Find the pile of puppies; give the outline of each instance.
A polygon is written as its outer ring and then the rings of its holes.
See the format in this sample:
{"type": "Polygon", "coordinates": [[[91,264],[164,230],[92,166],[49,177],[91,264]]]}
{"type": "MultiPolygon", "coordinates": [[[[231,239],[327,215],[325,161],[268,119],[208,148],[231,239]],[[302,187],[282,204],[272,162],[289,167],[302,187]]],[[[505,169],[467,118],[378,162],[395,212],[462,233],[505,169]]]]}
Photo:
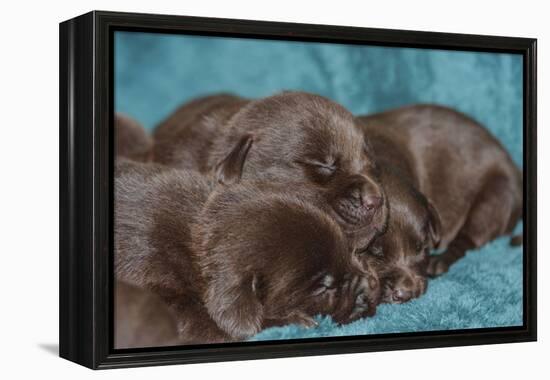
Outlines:
{"type": "Polygon", "coordinates": [[[116,348],[243,341],[265,328],[294,323],[309,327],[316,326],[315,315],[330,315],[337,323],[346,323],[375,314],[376,305],[382,302],[402,303],[425,293],[428,277],[442,274],[469,249],[477,248],[500,235],[509,234],[522,215],[522,175],[502,146],[484,128],[464,115],[445,107],[426,105],[407,107],[375,115],[355,117],[341,106],[325,98],[302,92],[286,92],[266,98],[250,100],[230,95],[207,96],[183,105],[148,136],[138,123],[122,115],[116,115],[115,222],[115,344],[116,348]],[[439,247],[444,253],[430,256],[430,252],[439,247]]]}

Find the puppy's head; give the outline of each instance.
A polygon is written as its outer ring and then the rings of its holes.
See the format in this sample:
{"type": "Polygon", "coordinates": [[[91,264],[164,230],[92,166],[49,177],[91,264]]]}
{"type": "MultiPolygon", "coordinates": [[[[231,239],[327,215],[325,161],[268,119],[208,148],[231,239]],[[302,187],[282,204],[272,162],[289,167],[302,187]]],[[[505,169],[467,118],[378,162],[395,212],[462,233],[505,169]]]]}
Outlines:
{"type": "Polygon", "coordinates": [[[384,200],[384,193],[376,178],[376,169],[371,150],[361,132],[357,127],[352,114],[341,106],[325,98],[315,95],[297,92],[286,92],[281,94],[251,102],[234,116],[230,121],[228,127],[229,134],[225,149],[229,149],[247,134],[254,133],[254,147],[248,154],[242,175],[244,179],[259,179],[274,182],[280,181],[291,182],[307,182],[322,198],[322,203],[342,227],[347,234],[360,237],[366,241],[359,244],[366,245],[375,235],[383,230],[387,212],[384,200]]]}
{"type": "Polygon", "coordinates": [[[346,239],[339,226],[321,210],[293,196],[250,183],[235,185],[211,196],[195,226],[196,250],[207,285],[204,294],[204,302],[211,316],[222,329],[236,339],[244,339],[269,326],[297,323],[309,326],[315,324],[313,317],[319,314],[332,316],[338,323],[346,323],[361,317],[374,314],[379,295],[377,279],[363,272],[351,260],[346,239]]]}
{"type": "Polygon", "coordinates": [[[427,261],[430,251],[438,246],[441,232],[441,224],[438,212],[424,196],[397,171],[392,171],[388,168],[380,175],[386,192],[389,205],[389,213],[388,226],[386,232],[375,239],[364,253],[362,257],[364,264],[371,270],[378,274],[382,290],[381,301],[389,303],[402,303],[420,296],[425,292],[427,287],[426,270],[427,261]]]}

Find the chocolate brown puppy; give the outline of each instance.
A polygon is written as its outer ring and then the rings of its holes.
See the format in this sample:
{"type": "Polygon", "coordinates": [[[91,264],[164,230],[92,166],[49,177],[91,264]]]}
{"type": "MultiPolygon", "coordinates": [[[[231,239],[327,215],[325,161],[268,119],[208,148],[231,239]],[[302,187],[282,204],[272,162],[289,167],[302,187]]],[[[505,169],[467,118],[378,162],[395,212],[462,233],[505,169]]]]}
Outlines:
{"type": "Polygon", "coordinates": [[[342,227],[350,239],[358,246],[367,246],[374,236],[384,230],[387,213],[382,189],[378,184],[374,159],[369,147],[355,123],[353,116],[343,107],[323,97],[301,92],[286,92],[273,96],[256,100],[249,100],[229,95],[220,95],[203,98],[184,105],[154,131],[155,142],[154,157],[156,161],[170,166],[195,169],[205,173],[217,172],[217,164],[243,139],[253,135],[254,148],[248,155],[242,171],[243,180],[259,180],[269,182],[295,182],[308,183],[322,199],[321,204],[342,227]]]}
{"type": "Polygon", "coordinates": [[[196,344],[245,340],[264,328],[292,323],[310,326],[315,324],[313,317],[318,314],[331,315],[338,323],[346,323],[362,317],[374,314],[379,294],[377,278],[364,273],[347,253],[348,243],[340,227],[323,211],[279,189],[248,184],[219,188],[208,196],[206,191],[212,184],[202,178],[183,171],[128,162],[119,163],[121,175],[117,176],[115,207],[115,272],[117,278],[150,290],[161,297],[175,313],[178,324],[179,341],[185,344],[196,344]],[[205,208],[197,218],[197,210],[202,204],[205,208]]]}
{"type": "Polygon", "coordinates": [[[122,157],[141,162],[145,162],[150,161],[153,147],[153,139],[137,121],[127,116],[120,113],[115,113],[115,153],[117,157],[122,157]]]}
{"type": "Polygon", "coordinates": [[[220,94],[195,99],[179,107],[175,112],[153,130],[154,145],[153,150],[154,161],[169,166],[185,169],[195,170],[205,174],[210,174],[212,167],[210,156],[213,144],[227,124],[228,120],[232,117],[243,107],[252,101],[228,94],[220,94]]]}
{"type": "MultiPolygon", "coordinates": [[[[379,135],[381,142],[376,150],[386,157],[395,157],[394,164],[404,173],[408,173],[408,179],[413,186],[428,199],[439,216],[441,224],[439,248],[444,250],[443,254],[430,256],[426,271],[429,276],[436,276],[446,272],[451,265],[466,254],[467,250],[480,247],[498,236],[510,234],[522,215],[522,174],[503,147],[486,129],[470,118],[449,108],[432,105],[417,105],[360,118],[365,133],[371,141],[374,133],[379,135]]],[[[390,237],[406,241],[415,241],[410,235],[390,237]]],[[[417,255],[419,250],[407,250],[407,255],[417,255]]]]}
{"type": "Polygon", "coordinates": [[[151,291],[160,297],[174,313],[178,324],[179,342],[183,344],[196,344],[215,341],[222,342],[230,339],[210,318],[202,302],[203,282],[191,250],[192,240],[190,228],[192,221],[199,213],[215,185],[220,182],[225,185],[239,180],[241,167],[251,144],[251,138],[236,146],[220,165],[220,174],[224,178],[208,179],[196,172],[178,170],[154,163],[139,163],[122,158],[117,159],[115,169],[115,274],[117,279],[151,291]]]}
{"type": "Polygon", "coordinates": [[[202,302],[202,278],[194,260],[191,248],[192,240],[190,228],[191,221],[200,211],[214,185],[199,174],[150,164],[142,164],[126,160],[118,160],[115,172],[115,277],[119,280],[150,291],[160,297],[169,307],[175,315],[179,336],[179,341],[183,344],[198,344],[204,341],[226,341],[229,337],[220,330],[209,316],[202,302]]]}
{"type": "Polygon", "coordinates": [[[115,288],[115,325],[114,332],[115,334],[114,345],[117,349],[128,348],[154,347],[175,345],[178,344],[178,335],[176,321],[172,311],[155,295],[145,290],[120,281],[116,281],[115,288]]]}
{"type": "Polygon", "coordinates": [[[362,271],[348,253],[348,243],[340,226],[323,211],[300,198],[284,191],[284,187],[267,186],[248,182],[214,192],[207,202],[203,212],[193,227],[193,236],[197,238],[194,251],[199,258],[201,271],[207,284],[204,301],[210,315],[221,329],[236,340],[245,339],[268,327],[295,323],[307,326],[315,325],[314,315],[329,315],[338,323],[348,323],[356,319],[374,314],[379,295],[379,288],[377,278],[362,271]]]}
{"type": "MultiPolygon", "coordinates": [[[[263,328],[297,322],[309,326],[315,324],[313,317],[318,314],[331,315],[337,322],[345,323],[374,313],[379,294],[377,278],[363,272],[348,253],[349,245],[340,227],[325,213],[304,200],[288,194],[286,186],[275,186],[256,183],[226,185],[233,175],[238,175],[239,162],[246,155],[233,151],[222,162],[224,185],[191,172],[122,160],[117,163],[115,192],[115,271],[117,279],[148,289],[161,297],[176,314],[180,343],[191,344],[234,341],[248,338],[263,328]]],[[[250,144],[245,144],[239,149],[247,151],[250,144]]]]}
{"type": "Polygon", "coordinates": [[[381,302],[388,303],[402,303],[421,295],[427,290],[426,269],[430,251],[437,247],[439,243],[441,230],[441,224],[438,212],[422,193],[417,190],[410,173],[398,167],[393,161],[401,157],[399,150],[391,155],[392,149],[388,150],[388,144],[378,144],[378,138],[373,136],[371,139],[373,146],[383,148],[388,155],[382,155],[379,162],[381,183],[384,187],[389,207],[389,214],[387,230],[384,234],[376,238],[366,251],[362,253],[361,259],[367,268],[378,275],[382,289],[381,302]]]}

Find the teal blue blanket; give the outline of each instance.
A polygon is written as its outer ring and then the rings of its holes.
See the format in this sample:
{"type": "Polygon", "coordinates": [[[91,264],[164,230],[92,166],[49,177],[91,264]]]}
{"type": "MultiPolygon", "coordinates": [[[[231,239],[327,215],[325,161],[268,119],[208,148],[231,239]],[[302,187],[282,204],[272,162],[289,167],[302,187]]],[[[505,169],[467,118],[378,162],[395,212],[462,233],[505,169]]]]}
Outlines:
{"type": "MultiPolygon", "coordinates": [[[[115,36],[115,109],[139,120],[146,128],[151,129],[183,102],[202,95],[219,92],[231,92],[247,97],[262,97],[284,90],[302,90],[324,95],[340,103],[356,114],[365,114],[413,103],[436,103],[450,106],[471,116],[483,124],[503,143],[519,166],[522,162],[522,56],[506,54],[356,46],[180,36],[156,34],[117,32],[115,36]]],[[[353,335],[490,327],[515,326],[523,324],[522,247],[509,247],[507,237],[490,243],[476,252],[471,252],[443,277],[430,281],[427,293],[421,298],[402,305],[381,305],[376,316],[339,327],[328,318],[319,316],[319,326],[312,329],[290,326],[268,329],[257,335],[254,340],[287,339],[309,337],[353,335]]]]}

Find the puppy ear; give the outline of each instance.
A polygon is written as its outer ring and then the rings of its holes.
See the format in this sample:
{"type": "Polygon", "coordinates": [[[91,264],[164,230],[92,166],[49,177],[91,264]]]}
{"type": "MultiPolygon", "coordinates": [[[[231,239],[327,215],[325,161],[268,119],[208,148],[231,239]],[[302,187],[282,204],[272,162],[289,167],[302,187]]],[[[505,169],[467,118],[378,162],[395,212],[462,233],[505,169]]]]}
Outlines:
{"type": "Polygon", "coordinates": [[[253,138],[252,134],[246,134],[240,138],[240,139],[227,156],[216,165],[215,170],[216,179],[221,184],[230,184],[238,182],[241,177],[243,168],[248,152],[252,146],[253,138]]]}
{"type": "Polygon", "coordinates": [[[254,335],[260,331],[263,321],[263,305],[261,304],[257,294],[257,281],[254,276],[239,280],[233,276],[221,274],[211,281],[207,290],[206,295],[205,303],[209,313],[212,318],[219,327],[233,338],[237,340],[244,340],[254,335]]]}
{"type": "Polygon", "coordinates": [[[431,202],[428,199],[428,227],[430,236],[432,243],[432,248],[438,248],[441,238],[441,231],[442,229],[440,217],[438,212],[431,202]]]}

